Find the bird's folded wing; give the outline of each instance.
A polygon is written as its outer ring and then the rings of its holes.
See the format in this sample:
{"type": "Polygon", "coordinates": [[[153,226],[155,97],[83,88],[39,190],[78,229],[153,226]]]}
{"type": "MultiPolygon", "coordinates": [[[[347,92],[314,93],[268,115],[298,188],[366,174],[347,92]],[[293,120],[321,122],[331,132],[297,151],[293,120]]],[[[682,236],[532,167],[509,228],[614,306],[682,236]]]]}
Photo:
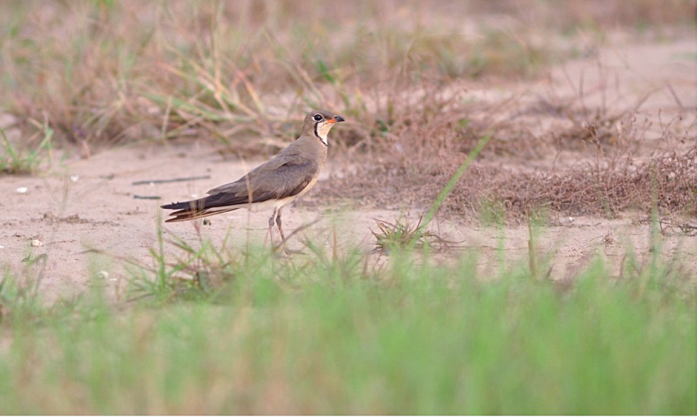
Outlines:
{"type": "Polygon", "coordinates": [[[319,164],[311,159],[289,158],[277,161],[273,160],[257,168],[235,182],[218,187],[209,191],[206,199],[206,207],[217,207],[262,202],[272,199],[281,199],[296,195],[306,188],[317,174],[319,164]]]}

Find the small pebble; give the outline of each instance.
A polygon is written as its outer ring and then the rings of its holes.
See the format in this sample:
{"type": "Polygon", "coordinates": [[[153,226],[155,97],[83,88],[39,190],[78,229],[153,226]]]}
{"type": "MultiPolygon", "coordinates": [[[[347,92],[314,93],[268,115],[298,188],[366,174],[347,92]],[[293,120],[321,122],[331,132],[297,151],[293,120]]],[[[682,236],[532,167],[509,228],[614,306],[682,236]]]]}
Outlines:
{"type": "Polygon", "coordinates": [[[16,189],[16,192],[20,194],[26,194],[28,192],[28,188],[26,187],[20,187],[16,189]]]}
{"type": "Polygon", "coordinates": [[[31,242],[31,246],[34,247],[39,247],[43,245],[43,244],[40,240],[36,239],[33,239],[31,242]]]}

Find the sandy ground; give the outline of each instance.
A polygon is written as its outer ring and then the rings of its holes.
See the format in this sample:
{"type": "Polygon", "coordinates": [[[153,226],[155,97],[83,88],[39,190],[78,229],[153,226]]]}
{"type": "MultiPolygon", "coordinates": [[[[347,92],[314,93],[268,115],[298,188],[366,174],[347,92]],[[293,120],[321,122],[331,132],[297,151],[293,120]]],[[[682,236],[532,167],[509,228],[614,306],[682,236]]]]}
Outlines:
{"type": "MultiPolygon", "coordinates": [[[[47,255],[41,286],[48,298],[84,291],[93,277],[121,287],[128,275],[119,259],[130,258],[146,264],[153,264],[148,250],[157,247],[157,231],[164,213],[158,208],[160,204],[202,196],[207,190],[238,178],[261,161],[225,161],[214,147],[194,143],[187,146],[140,144],[103,151],[88,159],[68,158],[44,174],[32,177],[4,177],[0,183],[0,191],[4,197],[0,203],[0,264],[19,271],[26,263],[25,259],[47,255]],[[138,181],[192,176],[210,176],[206,179],[160,184],[131,184],[138,181]],[[97,256],[86,249],[98,249],[111,256],[97,256]],[[160,196],[161,200],[143,200],[134,196],[160,196]],[[95,274],[103,270],[109,272],[109,278],[95,274]]],[[[696,54],[697,48],[694,38],[661,44],[633,45],[620,50],[602,50],[599,61],[574,61],[552,71],[550,86],[573,90],[579,85],[596,89],[598,96],[587,96],[600,106],[602,96],[617,97],[624,107],[648,92],[653,93],[640,109],[648,115],[667,119],[679,114],[685,115],[684,127],[696,130],[696,58],[688,59],[686,54],[696,54]],[[606,84],[601,80],[619,80],[606,84]]],[[[536,252],[552,267],[552,278],[565,280],[597,254],[601,254],[615,272],[631,252],[639,260],[648,260],[652,227],[648,215],[632,213],[615,220],[562,216],[555,225],[537,230],[536,252]]],[[[375,219],[393,221],[401,216],[415,222],[422,212],[421,208],[408,208],[403,211],[356,207],[342,208],[321,206],[322,197],[313,192],[304,198],[304,205],[284,209],[285,228],[288,232],[311,221],[320,220],[295,238],[308,237],[331,248],[334,228],[341,247],[359,246],[369,252],[375,245],[371,230],[376,230],[375,219]]],[[[435,233],[459,244],[443,252],[445,259],[473,248],[481,253],[480,263],[484,270],[496,268],[501,259],[527,262],[529,233],[527,225],[505,228],[489,227],[453,215],[450,219],[438,219],[430,226],[435,233]]],[[[267,232],[268,213],[238,211],[211,218],[212,225],[201,226],[201,237],[219,244],[229,234],[228,246],[240,246],[262,242],[267,232]]],[[[676,261],[683,270],[695,271],[697,267],[697,237],[669,228],[661,238],[663,258],[676,261]]],[[[175,235],[193,243],[200,239],[192,222],[165,225],[166,236],[175,235]]],[[[502,96],[507,89],[500,85],[498,90],[470,92],[476,97],[502,96]]],[[[538,86],[512,86],[537,96],[538,86]]],[[[326,168],[321,183],[334,169],[332,160],[326,168]]],[[[166,251],[176,256],[179,250],[166,244],[166,251]]],[[[302,248],[299,240],[291,240],[291,249],[302,248]]],[[[547,160],[531,163],[548,166],[547,160]]]]}

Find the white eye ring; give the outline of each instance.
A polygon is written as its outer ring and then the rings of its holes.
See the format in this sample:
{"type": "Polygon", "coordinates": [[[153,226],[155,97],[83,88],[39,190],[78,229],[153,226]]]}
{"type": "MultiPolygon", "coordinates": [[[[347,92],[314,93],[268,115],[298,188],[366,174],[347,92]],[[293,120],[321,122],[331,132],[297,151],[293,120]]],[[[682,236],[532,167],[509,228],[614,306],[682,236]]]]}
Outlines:
{"type": "Polygon", "coordinates": [[[323,118],[321,114],[315,114],[313,118],[317,121],[321,121],[323,118]]]}

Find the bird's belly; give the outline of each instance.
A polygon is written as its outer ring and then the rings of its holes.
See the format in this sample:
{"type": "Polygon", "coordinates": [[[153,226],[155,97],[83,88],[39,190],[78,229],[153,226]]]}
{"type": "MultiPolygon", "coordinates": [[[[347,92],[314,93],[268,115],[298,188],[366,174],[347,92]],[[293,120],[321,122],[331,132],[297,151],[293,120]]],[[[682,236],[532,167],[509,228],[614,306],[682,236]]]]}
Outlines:
{"type": "Polygon", "coordinates": [[[318,172],[312,179],[307,186],[294,197],[296,198],[300,197],[307,193],[317,182],[319,177],[318,172]]]}
{"type": "Polygon", "coordinates": [[[249,211],[254,212],[258,212],[267,211],[275,208],[279,208],[293,202],[297,198],[301,195],[301,193],[294,196],[287,197],[279,200],[272,199],[262,202],[254,203],[249,205],[247,204],[241,206],[241,208],[248,208],[249,211]]]}

